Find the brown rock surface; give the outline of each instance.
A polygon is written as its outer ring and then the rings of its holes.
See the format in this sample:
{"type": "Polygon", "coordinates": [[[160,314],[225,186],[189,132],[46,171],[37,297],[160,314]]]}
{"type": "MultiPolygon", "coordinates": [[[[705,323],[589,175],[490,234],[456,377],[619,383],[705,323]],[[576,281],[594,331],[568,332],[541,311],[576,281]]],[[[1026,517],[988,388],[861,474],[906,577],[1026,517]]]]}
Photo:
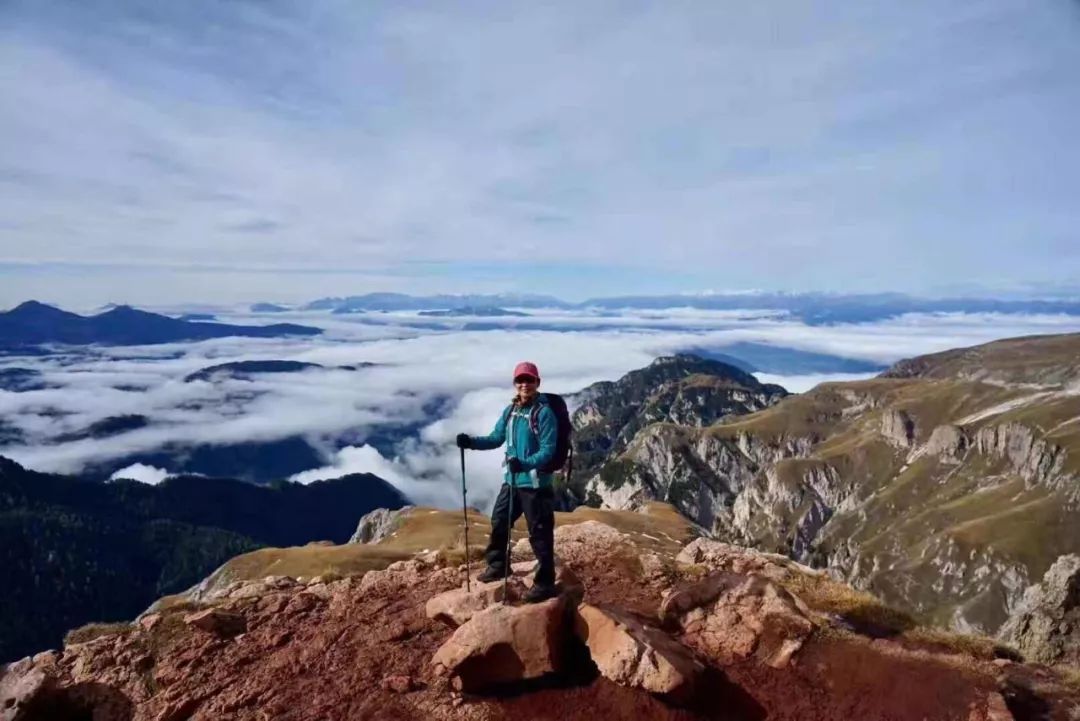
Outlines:
{"type": "Polygon", "coordinates": [[[476,614],[456,631],[436,653],[432,661],[442,674],[443,670],[453,678],[456,689],[471,692],[488,690],[499,684],[536,678],[562,669],[568,625],[566,602],[562,596],[541,603],[518,607],[496,604],[476,614]]]}
{"type": "Polygon", "coordinates": [[[1019,650],[1027,660],[1045,663],[1066,662],[1075,665],[1080,663],[1080,556],[1070,554],[1059,557],[1046,572],[1041,581],[1027,588],[1021,603],[998,633],[1001,638],[1019,650]]]}
{"type": "Polygon", "coordinates": [[[779,554],[766,553],[704,538],[698,538],[686,545],[675,558],[677,563],[689,565],[703,565],[713,570],[724,570],[742,574],[755,573],[776,581],[784,581],[795,570],[816,575],[823,573],[798,564],[779,554]]]}
{"type": "MultiPolygon", "coordinates": [[[[495,603],[503,601],[503,581],[480,583],[473,580],[469,589],[459,588],[444,592],[429,599],[425,606],[425,612],[428,618],[455,628],[464,624],[476,614],[495,603]]],[[[513,598],[514,594],[507,583],[507,590],[513,598]]],[[[515,577],[513,586],[517,586],[519,582],[515,577]]]]}
{"type": "Polygon", "coordinates": [[[246,629],[246,620],[244,616],[218,608],[211,608],[188,615],[183,619],[186,624],[223,638],[228,638],[243,633],[246,629]]]}
{"type": "Polygon", "coordinates": [[[26,708],[32,699],[48,690],[53,680],[43,669],[36,666],[29,657],[7,667],[0,679],[0,720],[5,721],[13,721],[26,717],[26,708]]]}
{"type": "MultiPolygon", "coordinates": [[[[991,660],[938,649],[915,648],[902,639],[873,639],[831,627],[810,634],[785,668],[775,668],[750,657],[697,655],[706,668],[693,693],[676,709],[667,698],[613,683],[584,660],[585,649],[570,647],[564,672],[494,695],[460,694],[451,687],[449,675],[438,675],[431,659],[455,632],[424,614],[429,598],[461,586],[463,567],[440,568],[424,563],[396,568],[365,583],[353,577],[321,583],[324,597],[305,586],[277,581],[248,596],[244,582],[212,603],[216,608],[244,617],[247,632],[224,639],[183,623],[193,605],[159,608],[160,620],[149,629],[137,625],[0,669],[0,712],[12,719],[11,689],[22,688],[19,721],[91,718],[95,721],[213,720],[262,721],[331,721],[416,719],[486,721],[566,721],[570,719],[690,721],[717,719],[744,721],[1002,721],[1008,712],[1018,721],[1074,721],[1080,695],[1049,668],[1018,663],[994,665],[991,660]]],[[[655,617],[663,598],[674,596],[663,574],[648,573],[621,536],[600,528],[597,535],[619,542],[591,544],[596,551],[589,555],[589,530],[577,530],[579,547],[562,560],[584,584],[586,602],[638,618],[655,617]]],[[[731,548],[722,555],[731,568],[760,566],[763,556],[731,548]]],[[[694,649],[694,637],[675,624],[665,630],[675,639],[694,649]]]]}
{"type": "Polygon", "coordinates": [[[688,643],[703,654],[724,664],[753,657],[762,663],[777,668],[785,667],[814,629],[814,623],[808,618],[809,609],[785,589],[765,577],[720,571],[668,594],[660,607],[661,620],[678,622],[688,643]]]}
{"type": "Polygon", "coordinates": [[[630,616],[613,609],[603,609],[583,603],[576,609],[575,632],[588,647],[591,658],[603,676],[621,685],[640,688],[653,693],[666,694],[679,699],[689,698],[704,669],[689,650],[667,635],[646,625],[630,616]]]}

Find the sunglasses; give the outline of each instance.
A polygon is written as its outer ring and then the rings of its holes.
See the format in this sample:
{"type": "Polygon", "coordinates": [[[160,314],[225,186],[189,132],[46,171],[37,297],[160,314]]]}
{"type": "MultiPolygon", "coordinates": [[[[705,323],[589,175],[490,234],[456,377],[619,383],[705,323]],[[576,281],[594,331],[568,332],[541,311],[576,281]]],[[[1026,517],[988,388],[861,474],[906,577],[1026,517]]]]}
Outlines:
{"type": "Polygon", "coordinates": [[[538,382],[536,378],[531,376],[523,375],[515,378],[514,383],[515,385],[526,384],[534,384],[538,382]]]}

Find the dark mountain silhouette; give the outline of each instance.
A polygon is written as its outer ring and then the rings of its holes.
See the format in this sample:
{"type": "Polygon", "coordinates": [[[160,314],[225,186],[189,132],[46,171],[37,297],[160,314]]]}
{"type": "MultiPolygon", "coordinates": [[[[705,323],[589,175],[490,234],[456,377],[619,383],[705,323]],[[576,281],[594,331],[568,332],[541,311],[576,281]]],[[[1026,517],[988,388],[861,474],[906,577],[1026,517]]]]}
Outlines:
{"type": "Polygon", "coordinates": [[[5,570],[5,591],[0,597],[0,659],[11,659],[36,650],[58,646],[64,630],[89,621],[109,621],[133,617],[157,597],[190,587],[231,556],[263,546],[290,547],[317,540],[347,541],[361,516],[377,507],[400,508],[408,502],[398,491],[377,476],[362,473],[305,485],[283,482],[264,488],[233,479],[186,476],[170,478],[155,487],[134,481],[98,482],[87,478],[38,473],[0,456],[0,558],[5,570]]]}
{"type": "Polygon", "coordinates": [[[295,361],[277,360],[260,360],[258,361],[241,361],[225,363],[207,367],[190,374],[184,378],[184,382],[190,382],[202,380],[209,381],[226,377],[235,379],[246,380],[250,378],[250,374],[263,373],[289,373],[315,369],[321,369],[326,368],[319,364],[295,361]]]}
{"type": "Polygon", "coordinates": [[[421,311],[417,315],[431,317],[529,317],[529,314],[517,311],[513,311],[497,307],[481,306],[464,306],[466,307],[448,309],[421,311]]]}
{"type": "Polygon", "coordinates": [[[250,311],[256,313],[275,313],[286,312],[291,309],[287,307],[271,303],[263,302],[259,302],[250,306],[250,311]]]}
{"type": "Polygon", "coordinates": [[[202,322],[195,323],[121,306],[94,316],[82,316],[34,301],[27,301],[14,309],[0,314],[0,347],[12,348],[31,347],[44,344],[84,345],[89,344],[120,345],[136,345],[198,340],[231,336],[260,337],[276,337],[286,335],[318,335],[321,329],[291,324],[277,324],[266,326],[240,326],[202,322]]]}
{"type": "Polygon", "coordinates": [[[19,428],[0,418],[0,447],[7,445],[14,445],[24,442],[24,434],[19,428]]]}
{"type": "Polygon", "coordinates": [[[176,472],[235,478],[248,482],[266,485],[306,470],[323,466],[325,462],[321,455],[301,436],[291,436],[282,439],[195,446],[170,443],[151,451],[134,453],[95,464],[90,470],[96,475],[107,478],[117,471],[137,463],[168,469],[176,472]]]}
{"type": "Polygon", "coordinates": [[[39,370],[17,367],[0,369],[0,389],[15,392],[21,392],[44,389],[49,386],[42,379],[42,374],[39,370]]]}
{"type": "Polygon", "coordinates": [[[97,439],[104,438],[147,426],[150,422],[146,416],[139,414],[127,414],[118,416],[111,416],[96,422],[79,431],[63,434],[51,440],[55,443],[63,443],[86,439],[97,439]]]}

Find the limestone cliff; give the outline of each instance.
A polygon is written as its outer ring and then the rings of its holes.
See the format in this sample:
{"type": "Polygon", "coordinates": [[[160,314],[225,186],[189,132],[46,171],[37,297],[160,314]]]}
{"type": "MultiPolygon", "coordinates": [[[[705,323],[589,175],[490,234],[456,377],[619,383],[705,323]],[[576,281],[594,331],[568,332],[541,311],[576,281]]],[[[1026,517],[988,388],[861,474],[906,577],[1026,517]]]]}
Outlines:
{"type": "MultiPolygon", "coordinates": [[[[848,383],[827,383],[751,414],[687,423],[668,418],[664,422],[628,424],[637,431],[606,458],[585,482],[589,497],[601,507],[631,509],[651,499],[667,500],[717,538],[782,553],[831,572],[931,621],[964,630],[994,633],[1018,607],[1027,588],[1041,578],[1059,556],[1080,550],[1080,334],[1016,339],[904,361],[875,379],[848,383]]],[[[604,422],[593,410],[587,420],[594,425],[604,422]]]]}

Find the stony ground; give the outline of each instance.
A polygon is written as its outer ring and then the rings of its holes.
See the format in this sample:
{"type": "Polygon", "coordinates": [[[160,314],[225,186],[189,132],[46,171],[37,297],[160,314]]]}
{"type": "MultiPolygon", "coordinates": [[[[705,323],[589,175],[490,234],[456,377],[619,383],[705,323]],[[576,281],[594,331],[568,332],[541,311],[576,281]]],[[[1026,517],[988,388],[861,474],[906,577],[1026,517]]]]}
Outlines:
{"type": "Polygon", "coordinates": [[[767,584],[793,572],[770,557],[698,541],[697,556],[672,559],[636,551],[608,527],[586,522],[560,534],[557,550],[562,565],[581,579],[585,603],[622,612],[657,628],[691,649],[707,669],[693,696],[675,701],[613,682],[599,673],[583,644],[570,645],[563,673],[478,694],[456,692],[447,675],[438,675],[431,659],[454,630],[426,616],[425,607],[430,598],[462,585],[463,568],[440,565],[437,553],[351,578],[300,583],[286,577],[235,583],[201,605],[182,604],[145,616],[131,626],[112,627],[99,637],[11,665],[0,680],[0,719],[9,720],[179,721],[216,719],[314,721],[397,719],[659,719],[977,721],[1080,719],[1080,696],[1052,670],[893,638],[874,638],[854,632],[846,621],[795,603],[811,621],[790,658],[764,657],[771,623],[734,596],[723,596],[707,612],[697,608],[677,621],[658,614],[673,589],[695,588],[721,572],[767,584]],[[731,641],[745,629],[754,629],[753,642],[740,652],[731,641]]]}

